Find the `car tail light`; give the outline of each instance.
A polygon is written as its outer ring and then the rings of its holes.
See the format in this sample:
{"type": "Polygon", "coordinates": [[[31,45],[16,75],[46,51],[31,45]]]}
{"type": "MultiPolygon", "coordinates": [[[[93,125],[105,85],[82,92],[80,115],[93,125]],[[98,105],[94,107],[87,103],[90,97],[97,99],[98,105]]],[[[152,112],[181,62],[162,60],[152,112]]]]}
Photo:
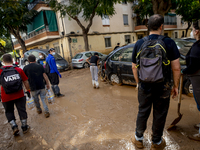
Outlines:
{"type": "Polygon", "coordinates": [[[79,62],[83,61],[85,59],[80,59],[79,62]]]}
{"type": "Polygon", "coordinates": [[[105,60],[104,67],[106,71],[106,62],[105,60]]]}

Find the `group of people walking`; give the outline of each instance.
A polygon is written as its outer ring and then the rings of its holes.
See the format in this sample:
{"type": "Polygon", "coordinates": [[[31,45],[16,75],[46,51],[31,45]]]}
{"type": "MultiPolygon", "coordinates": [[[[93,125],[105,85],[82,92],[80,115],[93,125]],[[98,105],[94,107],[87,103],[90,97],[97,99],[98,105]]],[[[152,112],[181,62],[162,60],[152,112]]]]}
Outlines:
{"type": "MultiPolygon", "coordinates": [[[[187,69],[181,70],[179,59],[180,55],[179,51],[174,41],[168,37],[162,36],[164,29],[164,19],[162,15],[155,14],[149,18],[148,22],[149,36],[145,37],[142,39],[138,40],[134,47],[132,55],[132,68],[135,80],[138,85],[138,95],[139,109],[137,117],[135,134],[132,140],[136,147],[141,149],[144,148],[143,142],[144,138],[144,133],[147,127],[147,121],[150,115],[152,107],[153,106],[152,142],[151,150],[162,149],[167,145],[163,137],[162,137],[170,102],[170,94],[174,99],[178,94],[179,82],[181,74],[187,74],[191,81],[193,87],[194,97],[196,101],[198,110],[200,111],[200,41],[200,27],[198,23],[194,23],[193,31],[193,35],[196,41],[187,54],[186,59],[187,69]],[[171,75],[173,72],[173,83],[171,83],[171,75]]],[[[55,52],[53,48],[49,50],[49,54],[47,58],[42,54],[40,54],[40,58],[36,64],[36,59],[34,55],[28,56],[29,65],[25,66],[23,70],[17,67],[13,67],[13,63],[11,55],[7,54],[3,55],[3,61],[5,65],[4,67],[0,69],[2,88],[1,86],[2,102],[5,109],[5,113],[9,123],[10,123],[13,130],[13,134],[15,135],[19,132],[14,113],[14,105],[16,106],[22,124],[21,128],[25,134],[29,128],[27,124],[26,100],[22,86],[22,82],[27,90],[26,92],[28,97],[33,96],[37,111],[38,114],[43,113],[39,101],[39,95],[43,104],[45,117],[49,117],[50,115],[48,107],[45,101],[46,91],[45,89],[50,89],[50,84],[51,82],[51,87],[56,97],[60,97],[65,96],[60,93],[59,82],[59,76],[61,79],[61,75],[57,69],[54,56],[55,52]]],[[[90,68],[92,79],[92,84],[94,88],[99,88],[98,77],[98,70],[97,66],[99,62],[98,52],[86,60],[90,64],[90,68]]],[[[198,134],[193,135],[188,138],[200,141],[200,123],[194,126],[199,130],[198,134]]]]}
{"type": "Polygon", "coordinates": [[[3,63],[5,64],[0,70],[1,78],[0,76],[1,88],[1,97],[2,103],[5,109],[5,114],[7,119],[11,126],[14,135],[17,135],[19,132],[18,125],[16,124],[16,120],[14,112],[14,105],[16,106],[21,122],[21,127],[24,134],[31,128],[27,123],[27,118],[28,118],[26,110],[26,98],[24,94],[26,93],[28,98],[30,98],[32,94],[37,111],[38,114],[41,114],[42,112],[41,106],[39,100],[39,95],[42,102],[44,110],[44,114],[47,119],[50,115],[49,110],[45,100],[46,96],[46,90],[50,89],[50,83],[55,96],[56,97],[63,97],[64,95],[60,93],[60,89],[58,85],[59,83],[59,76],[61,79],[61,75],[57,69],[55,59],[53,56],[55,53],[55,49],[51,48],[49,51],[49,54],[47,58],[41,53],[39,57],[41,58],[36,62],[36,57],[33,55],[29,55],[28,60],[29,64],[22,69],[17,67],[13,65],[13,60],[11,54],[3,54],[3,63]],[[22,89],[23,84],[25,86],[26,92],[22,89]]]}

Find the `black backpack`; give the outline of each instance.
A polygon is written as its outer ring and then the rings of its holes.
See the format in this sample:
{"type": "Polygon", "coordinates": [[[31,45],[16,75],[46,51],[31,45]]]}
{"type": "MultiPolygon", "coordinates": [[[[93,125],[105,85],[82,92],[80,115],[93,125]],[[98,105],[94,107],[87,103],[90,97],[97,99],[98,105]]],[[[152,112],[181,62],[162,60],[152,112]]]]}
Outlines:
{"type": "Polygon", "coordinates": [[[8,67],[10,68],[6,67],[8,68],[2,68],[1,67],[2,71],[0,78],[1,84],[6,94],[16,93],[17,92],[21,90],[22,90],[22,81],[21,77],[19,73],[15,68],[16,67],[8,67]]]}
{"type": "Polygon", "coordinates": [[[49,74],[50,72],[50,67],[47,61],[46,60],[46,64],[44,69],[46,74],[49,74]]]}
{"type": "Polygon", "coordinates": [[[143,38],[144,42],[140,48],[138,53],[137,54],[136,59],[137,69],[138,67],[139,78],[141,82],[152,83],[162,82],[168,80],[164,77],[166,77],[169,71],[170,62],[167,57],[166,48],[166,46],[163,40],[166,37],[161,35],[157,38],[159,39],[149,39],[149,36],[147,36],[143,38]]]}

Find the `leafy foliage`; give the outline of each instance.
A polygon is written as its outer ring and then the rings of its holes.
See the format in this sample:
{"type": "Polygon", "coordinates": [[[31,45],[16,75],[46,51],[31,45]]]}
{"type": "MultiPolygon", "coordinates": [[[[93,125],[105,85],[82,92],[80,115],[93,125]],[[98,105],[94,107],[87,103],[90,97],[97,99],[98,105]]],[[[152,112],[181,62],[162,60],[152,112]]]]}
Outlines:
{"type": "Polygon", "coordinates": [[[27,7],[28,4],[30,0],[12,0],[14,1],[1,0],[0,3],[0,28],[1,28],[0,32],[0,36],[5,35],[3,36],[9,37],[10,33],[15,36],[18,40],[22,47],[22,48],[25,47],[25,43],[24,42],[21,38],[20,36],[20,32],[26,32],[27,30],[27,25],[31,23],[34,15],[36,15],[37,11],[33,10],[30,11],[27,7]]]}
{"type": "Polygon", "coordinates": [[[47,0],[52,9],[56,12],[58,11],[61,13],[61,17],[63,17],[67,15],[72,19],[76,21],[77,23],[81,28],[83,32],[83,35],[85,43],[85,50],[88,51],[89,49],[87,34],[88,33],[91,26],[92,26],[93,20],[93,19],[95,15],[100,16],[106,15],[111,16],[115,14],[115,11],[114,4],[121,1],[122,0],[62,0],[60,3],[56,0],[47,0]],[[86,26],[84,26],[82,22],[81,24],[80,18],[82,18],[89,24],[86,26]]]}
{"type": "Polygon", "coordinates": [[[0,37],[0,41],[3,40],[4,42],[0,42],[0,52],[0,56],[8,52],[11,52],[12,50],[12,44],[10,38],[2,37],[0,37]],[[5,42],[5,46],[4,43],[5,42]]]}

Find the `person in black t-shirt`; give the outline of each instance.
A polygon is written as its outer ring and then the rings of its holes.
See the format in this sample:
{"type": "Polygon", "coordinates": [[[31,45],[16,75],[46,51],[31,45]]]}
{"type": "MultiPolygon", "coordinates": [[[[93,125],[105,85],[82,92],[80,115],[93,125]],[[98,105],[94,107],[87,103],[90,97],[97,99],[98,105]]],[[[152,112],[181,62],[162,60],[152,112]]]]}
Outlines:
{"type": "Polygon", "coordinates": [[[86,61],[90,64],[90,69],[92,77],[92,84],[94,88],[99,88],[98,77],[98,67],[97,66],[99,62],[98,52],[97,54],[95,51],[94,56],[89,57],[86,61]],[[90,63],[89,61],[90,59],[90,63]]]}
{"type": "Polygon", "coordinates": [[[116,45],[114,49],[115,50],[120,47],[120,43],[117,43],[117,47],[116,45]]]}
{"type": "Polygon", "coordinates": [[[50,89],[50,87],[49,83],[48,78],[44,70],[43,66],[37,63],[36,64],[36,59],[34,55],[30,55],[28,58],[28,61],[31,63],[26,66],[25,66],[23,70],[24,70],[25,74],[27,75],[30,86],[31,93],[34,99],[35,104],[37,109],[37,113],[40,114],[42,113],[42,108],[41,110],[39,99],[39,94],[42,102],[45,112],[45,116],[46,118],[50,116],[49,110],[47,105],[45,101],[46,94],[44,81],[45,79],[46,83],[47,89],[50,89]]]}
{"type": "MultiPolygon", "coordinates": [[[[137,117],[136,126],[136,130],[135,135],[132,141],[138,148],[143,148],[143,133],[145,132],[148,118],[150,114],[153,105],[153,114],[152,137],[152,148],[164,148],[166,144],[164,139],[162,137],[165,123],[169,107],[170,97],[170,93],[172,93],[172,98],[175,98],[178,94],[178,90],[180,74],[180,67],[179,58],[180,54],[174,41],[168,37],[164,37],[163,41],[166,47],[167,58],[170,60],[171,64],[170,68],[172,69],[174,85],[171,91],[171,84],[165,81],[157,83],[145,83],[139,80],[138,75],[138,71],[136,65],[136,61],[137,53],[139,53],[140,48],[144,41],[143,39],[138,40],[134,47],[132,55],[132,68],[135,80],[138,85],[139,85],[138,92],[139,109],[137,117]]],[[[164,19],[162,15],[155,14],[149,18],[148,27],[150,32],[149,39],[156,39],[163,33],[164,29],[164,19]]],[[[168,73],[163,72],[163,76],[170,81],[171,73],[167,72],[168,73]]]]}

